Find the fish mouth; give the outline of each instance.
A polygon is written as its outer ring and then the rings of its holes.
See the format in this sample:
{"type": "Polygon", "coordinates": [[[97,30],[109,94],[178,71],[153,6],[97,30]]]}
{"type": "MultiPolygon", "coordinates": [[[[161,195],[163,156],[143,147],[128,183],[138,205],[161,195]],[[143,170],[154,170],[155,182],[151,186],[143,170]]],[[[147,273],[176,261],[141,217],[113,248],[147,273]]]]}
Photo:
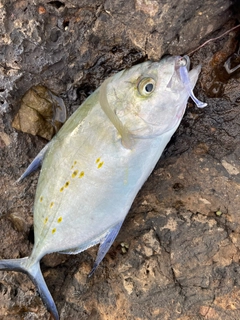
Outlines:
{"type": "Polygon", "coordinates": [[[170,124],[165,128],[164,133],[168,132],[174,127],[178,126],[185,112],[187,105],[187,101],[190,96],[198,108],[202,108],[207,105],[196,98],[193,92],[193,86],[191,82],[189,74],[190,68],[190,60],[189,56],[185,55],[186,56],[169,56],[165,58],[172,63],[173,67],[173,73],[171,78],[168,83],[167,88],[171,90],[176,93],[181,91],[185,91],[183,93],[186,99],[180,99],[179,104],[176,105],[175,110],[172,110],[173,114],[172,120],[170,124]],[[176,81],[177,80],[178,84],[176,87],[176,81]]]}
{"type": "Polygon", "coordinates": [[[175,59],[176,59],[175,68],[176,72],[178,68],[182,67],[182,66],[186,68],[188,72],[190,69],[190,60],[189,56],[185,55],[183,57],[181,56],[176,56],[175,59]]]}

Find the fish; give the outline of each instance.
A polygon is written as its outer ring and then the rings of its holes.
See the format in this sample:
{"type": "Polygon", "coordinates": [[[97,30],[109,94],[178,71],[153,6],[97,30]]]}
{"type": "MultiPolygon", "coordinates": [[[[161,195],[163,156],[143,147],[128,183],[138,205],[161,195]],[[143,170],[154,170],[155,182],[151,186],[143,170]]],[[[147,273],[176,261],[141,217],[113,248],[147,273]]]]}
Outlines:
{"type": "Polygon", "coordinates": [[[10,259],[0,260],[0,270],[10,270],[19,271],[27,274],[36,286],[44,304],[55,320],[59,319],[58,310],[44,279],[40,267],[40,260],[44,255],[54,252],[69,254],[77,254],[95,245],[99,244],[97,256],[89,276],[91,276],[106,254],[114,241],[133,202],[138,192],[151,173],[170,139],[178,127],[184,114],[189,96],[193,99],[197,106],[201,108],[207,105],[194,96],[193,90],[200,72],[200,66],[189,70],[189,57],[168,56],[157,62],[147,61],[121,71],[106,79],[98,89],[88,97],[85,101],[70,117],[55,136],[35,158],[18,180],[20,182],[33,171],[41,166],[34,202],[34,245],[30,256],[18,259],[10,259]]]}

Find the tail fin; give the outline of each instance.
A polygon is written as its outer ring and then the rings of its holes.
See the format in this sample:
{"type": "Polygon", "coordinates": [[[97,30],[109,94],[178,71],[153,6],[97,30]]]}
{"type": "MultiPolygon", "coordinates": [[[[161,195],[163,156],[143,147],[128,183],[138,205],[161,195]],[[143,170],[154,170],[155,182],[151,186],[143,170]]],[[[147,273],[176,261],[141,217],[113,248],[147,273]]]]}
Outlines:
{"type": "Polygon", "coordinates": [[[49,291],[42,274],[40,267],[39,261],[33,264],[28,263],[30,262],[28,257],[19,259],[0,260],[0,270],[7,270],[23,272],[23,273],[27,274],[36,286],[40,295],[41,299],[42,299],[44,304],[55,320],[59,320],[59,317],[57,309],[53,299],[49,291]]]}

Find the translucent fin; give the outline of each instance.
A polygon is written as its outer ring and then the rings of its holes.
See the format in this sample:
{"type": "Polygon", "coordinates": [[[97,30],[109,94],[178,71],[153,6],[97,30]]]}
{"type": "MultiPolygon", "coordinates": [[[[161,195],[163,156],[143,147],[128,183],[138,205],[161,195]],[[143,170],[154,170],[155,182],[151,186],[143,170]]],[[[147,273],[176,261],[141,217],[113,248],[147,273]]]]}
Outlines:
{"type": "Polygon", "coordinates": [[[188,70],[189,59],[188,56],[184,56],[181,60],[179,66],[179,72],[180,78],[182,82],[187,90],[190,96],[198,108],[203,108],[207,106],[207,103],[205,103],[197,99],[194,94],[192,88],[189,77],[188,70]]]}
{"type": "Polygon", "coordinates": [[[92,269],[88,276],[88,277],[92,276],[92,275],[98,266],[101,262],[111,246],[115,239],[118,234],[123,222],[121,222],[119,223],[110,229],[108,231],[102,239],[100,243],[100,244],[97,256],[92,269]]]}
{"type": "Polygon", "coordinates": [[[132,140],[131,135],[129,131],[123,124],[112,109],[111,108],[108,102],[107,97],[107,87],[108,83],[112,80],[112,76],[103,82],[100,88],[99,95],[99,101],[102,109],[115,127],[121,136],[123,146],[128,149],[131,149],[132,145],[132,140]]]}
{"type": "Polygon", "coordinates": [[[75,255],[84,251],[91,247],[96,245],[100,243],[100,240],[98,239],[96,239],[90,242],[84,243],[81,246],[65,250],[61,251],[58,251],[58,253],[63,254],[75,255]]]}
{"type": "Polygon", "coordinates": [[[20,182],[26,177],[34,171],[38,169],[41,165],[45,154],[48,149],[49,145],[49,142],[38,154],[30,164],[25,171],[21,176],[16,182],[18,183],[20,182]]]}
{"type": "Polygon", "coordinates": [[[49,291],[44,279],[40,268],[39,261],[33,264],[29,264],[29,259],[27,256],[26,258],[18,259],[1,260],[0,263],[0,270],[2,270],[19,271],[27,274],[36,286],[38,290],[40,296],[43,302],[47,309],[51,314],[54,319],[55,320],[59,320],[59,317],[57,309],[53,299],[49,291]]]}

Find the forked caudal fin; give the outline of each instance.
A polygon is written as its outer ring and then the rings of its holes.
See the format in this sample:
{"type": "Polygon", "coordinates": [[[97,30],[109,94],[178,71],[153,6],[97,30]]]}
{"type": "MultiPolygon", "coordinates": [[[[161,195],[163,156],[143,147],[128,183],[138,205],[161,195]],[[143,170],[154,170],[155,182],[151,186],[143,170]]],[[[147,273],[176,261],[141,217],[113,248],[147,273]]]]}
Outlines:
{"type": "Polygon", "coordinates": [[[54,319],[55,320],[59,320],[59,317],[57,309],[53,299],[49,291],[42,274],[40,267],[39,261],[34,264],[29,264],[29,259],[27,256],[26,258],[16,259],[1,260],[0,263],[0,270],[6,270],[23,272],[23,273],[27,274],[36,286],[40,295],[41,299],[42,299],[44,304],[54,319]]]}

